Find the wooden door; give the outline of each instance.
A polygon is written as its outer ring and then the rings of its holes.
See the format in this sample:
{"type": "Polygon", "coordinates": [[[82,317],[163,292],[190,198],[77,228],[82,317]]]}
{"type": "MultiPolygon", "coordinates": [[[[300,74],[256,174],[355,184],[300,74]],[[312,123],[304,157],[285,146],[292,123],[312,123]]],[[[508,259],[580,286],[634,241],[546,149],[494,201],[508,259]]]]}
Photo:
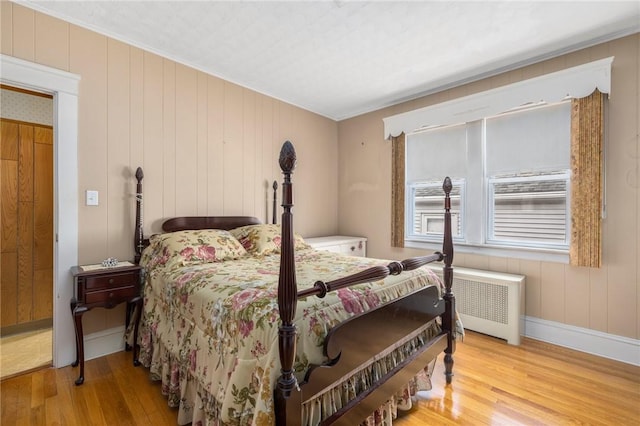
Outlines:
{"type": "Polygon", "coordinates": [[[0,118],[0,152],[1,164],[0,173],[1,201],[0,215],[1,229],[0,239],[1,253],[0,294],[0,326],[3,331],[32,323],[51,319],[53,306],[53,129],[49,126],[38,125],[0,118]]]}

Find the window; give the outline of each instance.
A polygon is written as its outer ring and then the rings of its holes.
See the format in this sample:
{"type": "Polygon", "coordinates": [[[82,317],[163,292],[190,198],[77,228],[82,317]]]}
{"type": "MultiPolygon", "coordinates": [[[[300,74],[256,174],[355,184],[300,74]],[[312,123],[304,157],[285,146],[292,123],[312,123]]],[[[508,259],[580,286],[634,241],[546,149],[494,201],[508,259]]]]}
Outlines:
{"type": "Polygon", "coordinates": [[[569,249],[570,201],[570,146],[571,104],[569,100],[557,103],[532,105],[467,123],[432,128],[408,134],[406,141],[406,202],[405,233],[407,241],[441,241],[443,230],[442,207],[442,178],[449,175],[452,179],[452,228],[454,241],[479,246],[561,250],[565,252],[569,249]]]}
{"type": "Polygon", "coordinates": [[[600,267],[602,259],[602,220],[604,209],[604,123],[606,119],[606,94],[610,93],[612,56],[581,65],[384,118],[384,137],[391,141],[392,180],[391,193],[391,246],[425,248],[425,242],[441,243],[437,233],[437,223],[427,193],[447,175],[458,182],[455,227],[458,250],[482,254],[535,259],[567,261],[574,266],[600,267]],[[539,221],[537,227],[530,224],[539,221]]]}
{"type": "MultiPolygon", "coordinates": [[[[409,206],[408,217],[413,218],[413,221],[408,221],[410,229],[407,235],[433,237],[441,240],[444,232],[443,199],[443,195],[442,182],[438,181],[427,182],[410,184],[409,189],[410,194],[408,198],[412,201],[409,206]]],[[[460,205],[461,195],[463,191],[463,181],[452,181],[453,187],[450,195],[451,199],[451,212],[452,234],[454,238],[459,239],[463,236],[462,227],[460,205]]]]}

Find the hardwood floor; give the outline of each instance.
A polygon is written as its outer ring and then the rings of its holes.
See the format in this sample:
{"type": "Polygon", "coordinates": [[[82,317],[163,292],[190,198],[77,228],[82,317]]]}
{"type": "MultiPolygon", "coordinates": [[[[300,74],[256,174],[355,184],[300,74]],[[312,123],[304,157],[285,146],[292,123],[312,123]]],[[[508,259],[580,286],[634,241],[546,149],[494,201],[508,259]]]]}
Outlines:
{"type": "MultiPolygon", "coordinates": [[[[433,391],[422,393],[416,409],[394,422],[394,426],[457,425],[635,425],[640,424],[640,367],[633,366],[566,349],[525,338],[521,346],[511,346],[500,340],[469,332],[463,342],[458,344],[455,360],[453,385],[444,387],[442,358],[438,358],[433,391]]],[[[175,425],[178,411],[168,408],[158,383],[150,382],[146,368],[132,366],[131,352],[122,352],[85,362],[85,384],[76,387],[77,368],[46,369],[1,381],[1,425],[175,425]]]]}
{"type": "Polygon", "coordinates": [[[45,328],[7,336],[0,337],[0,379],[3,379],[34,370],[52,365],[52,328],[45,328]]]}
{"type": "Polygon", "coordinates": [[[451,386],[445,387],[443,362],[439,359],[434,374],[432,391],[421,393],[417,409],[410,414],[394,422],[394,426],[443,425],[619,425],[640,425],[640,367],[630,365],[525,338],[520,346],[512,346],[501,340],[468,331],[464,342],[459,344],[454,358],[454,376],[451,386]]]}

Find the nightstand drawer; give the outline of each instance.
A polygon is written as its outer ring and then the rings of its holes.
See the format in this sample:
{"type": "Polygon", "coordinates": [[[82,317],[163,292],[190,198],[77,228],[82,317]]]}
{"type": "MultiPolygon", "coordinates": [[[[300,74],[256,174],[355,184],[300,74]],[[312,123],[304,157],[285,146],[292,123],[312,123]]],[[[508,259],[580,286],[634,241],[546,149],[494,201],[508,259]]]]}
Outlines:
{"type": "Polygon", "coordinates": [[[363,241],[354,241],[347,244],[339,244],[339,252],[342,253],[351,255],[356,256],[365,257],[365,251],[364,247],[365,245],[363,241]]]}
{"type": "Polygon", "coordinates": [[[132,298],[138,295],[138,290],[137,286],[126,286],[128,287],[112,288],[107,290],[87,292],[85,295],[85,304],[90,305],[90,304],[101,303],[108,306],[112,306],[132,298]]]}
{"type": "Polygon", "coordinates": [[[363,237],[337,236],[327,236],[325,237],[321,237],[305,238],[305,241],[315,249],[322,250],[354,256],[366,257],[366,251],[367,239],[363,237]]]}
{"type": "Polygon", "coordinates": [[[103,289],[108,288],[115,288],[133,285],[135,285],[139,277],[138,271],[131,271],[119,274],[109,274],[92,276],[84,278],[84,288],[86,291],[103,289]]]}

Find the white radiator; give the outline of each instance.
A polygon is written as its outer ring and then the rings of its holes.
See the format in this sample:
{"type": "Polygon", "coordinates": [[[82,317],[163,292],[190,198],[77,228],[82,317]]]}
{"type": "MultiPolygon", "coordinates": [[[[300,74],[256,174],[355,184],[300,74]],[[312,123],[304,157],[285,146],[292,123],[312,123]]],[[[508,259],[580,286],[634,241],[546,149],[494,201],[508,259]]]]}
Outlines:
{"type": "MultiPolygon", "coordinates": [[[[456,301],[456,307],[465,329],[472,330],[507,340],[509,344],[520,345],[520,336],[524,334],[524,290],[525,276],[463,268],[453,267],[453,291],[456,301]]],[[[442,278],[442,265],[427,265],[442,278]]]]}

